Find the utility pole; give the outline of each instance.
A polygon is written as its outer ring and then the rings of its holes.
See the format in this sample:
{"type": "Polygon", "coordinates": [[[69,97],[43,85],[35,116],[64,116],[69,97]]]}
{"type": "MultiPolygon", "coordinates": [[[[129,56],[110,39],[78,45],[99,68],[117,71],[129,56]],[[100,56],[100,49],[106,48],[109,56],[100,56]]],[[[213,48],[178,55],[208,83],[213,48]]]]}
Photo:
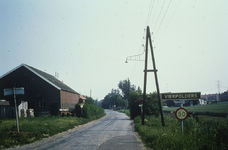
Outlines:
{"type": "Polygon", "coordinates": [[[147,26],[146,41],[146,46],[145,61],[144,78],[144,84],[143,101],[143,108],[142,121],[142,125],[144,125],[145,111],[145,107],[146,103],[145,105],[146,97],[146,90],[147,76],[147,72],[154,72],[155,80],[157,91],[158,99],[159,103],[160,113],[161,117],[162,125],[165,126],[163,115],[161,103],[161,100],[159,87],[157,75],[157,71],[158,71],[156,68],[154,56],[153,52],[153,48],[151,40],[150,29],[149,31],[149,26],[147,26]],[[147,69],[148,53],[148,39],[149,41],[151,52],[153,66],[153,70],[149,70],[147,69]]]}

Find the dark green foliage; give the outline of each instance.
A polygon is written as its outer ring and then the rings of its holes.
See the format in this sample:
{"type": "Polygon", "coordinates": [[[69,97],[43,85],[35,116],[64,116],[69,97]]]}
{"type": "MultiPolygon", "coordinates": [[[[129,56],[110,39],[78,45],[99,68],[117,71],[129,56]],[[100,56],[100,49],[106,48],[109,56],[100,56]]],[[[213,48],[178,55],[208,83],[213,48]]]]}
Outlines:
{"type": "Polygon", "coordinates": [[[182,149],[191,150],[228,150],[228,137],[227,133],[228,127],[228,119],[206,119],[197,123],[195,119],[191,118],[187,118],[184,122],[184,132],[185,133],[181,134],[181,122],[175,118],[171,118],[166,116],[164,116],[166,124],[165,128],[162,125],[160,119],[154,116],[145,116],[145,125],[141,125],[141,117],[137,116],[134,120],[135,125],[135,129],[140,135],[143,141],[147,147],[157,150],[169,149],[170,150],[184,150],[182,149]]]}
{"type": "Polygon", "coordinates": [[[118,109],[124,109],[128,108],[129,103],[128,100],[123,98],[120,94],[119,90],[112,89],[111,93],[110,93],[107,95],[105,97],[102,104],[102,108],[108,109],[112,109],[112,108],[114,109],[114,105],[116,106],[115,108],[118,109]]]}
{"type": "Polygon", "coordinates": [[[147,94],[146,102],[145,111],[145,115],[156,115],[154,116],[158,117],[160,112],[159,108],[159,104],[157,94],[156,92],[152,92],[154,93],[147,94]]]}
{"type": "Polygon", "coordinates": [[[95,104],[94,99],[90,97],[86,96],[85,95],[86,98],[85,103],[90,104],[95,104]]]}
{"type": "Polygon", "coordinates": [[[90,104],[86,104],[86,102],[83,108],[83,117],[88,118],[93,117],[91,116],[104,115],[104,109],[98,106],[90,104]]]}
{"type": "Polygon", "coordinates": [[[130,95],[129,95],[131,91],[138,91],[140,93],[142,93],[142,91],[140,87],[139,86],[137,90],[136,90],[136,86],[133,84],[131,84],[130,80],[125,79],[125,80],[119,82],[118,85],[119,88],[122,92],[123,98],[128,100],[129,102],[129,99],[130,95]]]}
{"type": "Polygon", "coordinates": [[[107,109],[112,108],[114,104],[115,105],[116,105],[117,99],[119,95],[118,93],[114,93],[112,90],[112,92],[105,96],[104,100],[102,104],[102,108],[107,109]]]}
{"type": "Polygon", "coordinates": [[[131,119],[133,119],[139,115],[141,114],[141,110],[139,106],[139,100],[141,97],[140,93],[133,91],[130,92],[130,97],[129,97],[130,99],[129,104],[131,119]]]}
{"type": "Polygon", "coordinates": [[[104,109],[98,106],[91,104],[85,103],[83,107],[84,108],[79,107],[81,106],[78,104],[75,105],[76,116],[79,117],[90,118],[94,116],[101,116],[105,114],[104,111],[104,109]],[[83,111],[83,114],[81,114],[82,111],[83,111]],[[82,109],[82,110],[81,112],[81,108],[82,109]]]}
{"type": "MultiPolygon", "coordinates": [[[[145,109],[144,111],[145,115],[155,115],[157,117],[159,116],[160,112],[159,108],[159,104],[157,94],[156,92],[152,92],[154,93],[147,94],[146,97],[145,109]]],[[[130,93],[130,109],[131,119],[134,119],[136,116],[141,115],[141,111],[139,105],[139,101],[142,97],[142,95],[137,91],[133,91],[131,92],[130,93]]]]}
{"type": "Polygon", "coordinates": [[[82,117],[81,110],[83,108],[80,107],[79,103],[75,105],[75,109],[74,112],[75,110],[76,117],[82,117]]]}
{"type": "Polygon", "coordinates": [[[129,109],[125,110],[121,109],[122,110],[116,110],[119,112],[124,113],[128,116],[130,117],[130,113],[129,109]]]}
{"type": "Polygon", "coordinates": [[[122,80],[124,81],[120,81],[118,85],[119,89],[121,89],[123,97],[125,98],[123,99],[128,99],[129,101],[129,93],[131,90],[131,84],[129,80],[122,80]]]}

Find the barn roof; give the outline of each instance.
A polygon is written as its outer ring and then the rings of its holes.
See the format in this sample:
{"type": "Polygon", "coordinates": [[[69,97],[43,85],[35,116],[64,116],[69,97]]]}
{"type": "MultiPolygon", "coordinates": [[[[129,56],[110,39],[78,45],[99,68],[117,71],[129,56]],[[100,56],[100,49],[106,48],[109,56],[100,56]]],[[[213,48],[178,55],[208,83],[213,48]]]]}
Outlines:
{"type": "Polygon", "coordinates": [[[11,70],[2,76],[1,75],[0,79],[14,71],[22,67],[25,67],[26,68],[44,80],[56,88],[60,90],[61,90],[73,93],[80,94],[74,90],[59,80],[55,77],[54,76],[42,71],[30,66],[25,64],[22,64],[17,67],[11,70]]]}

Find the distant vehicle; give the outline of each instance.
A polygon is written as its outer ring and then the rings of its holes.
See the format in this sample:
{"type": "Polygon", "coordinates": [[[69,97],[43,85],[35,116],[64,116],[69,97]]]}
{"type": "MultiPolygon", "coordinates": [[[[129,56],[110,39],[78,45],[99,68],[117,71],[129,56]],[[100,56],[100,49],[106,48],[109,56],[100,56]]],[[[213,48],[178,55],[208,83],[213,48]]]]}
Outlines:
{"type": "Polygon", "coordinates": [[[168,106],[163,106],[164,108],[168,108],[168,106]]]}

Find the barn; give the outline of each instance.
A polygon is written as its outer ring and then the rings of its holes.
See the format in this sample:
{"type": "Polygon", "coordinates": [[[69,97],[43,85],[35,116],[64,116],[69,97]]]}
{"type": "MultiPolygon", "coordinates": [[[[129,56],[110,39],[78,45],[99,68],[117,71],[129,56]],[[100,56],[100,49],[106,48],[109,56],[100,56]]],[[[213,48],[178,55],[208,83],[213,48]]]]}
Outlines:
{"type": "Polygon", "coordinates": [[[24,94],[16,97],[21,101],[26,101],[28,104],[28,109],[34,109],[34,116],[53,115],[61,115],[61,110],[72,110],[77,103],[78,103],[80,98],[85,99],[84,97],[52,75],[40,70],[26,64],[22,64],[6,73],[0,77],[0,99],[3,99],[7,101],[12,101],[13,97],[4,96],[4,89],[8,88],[19,87],[24,87],[24,94]]]}

